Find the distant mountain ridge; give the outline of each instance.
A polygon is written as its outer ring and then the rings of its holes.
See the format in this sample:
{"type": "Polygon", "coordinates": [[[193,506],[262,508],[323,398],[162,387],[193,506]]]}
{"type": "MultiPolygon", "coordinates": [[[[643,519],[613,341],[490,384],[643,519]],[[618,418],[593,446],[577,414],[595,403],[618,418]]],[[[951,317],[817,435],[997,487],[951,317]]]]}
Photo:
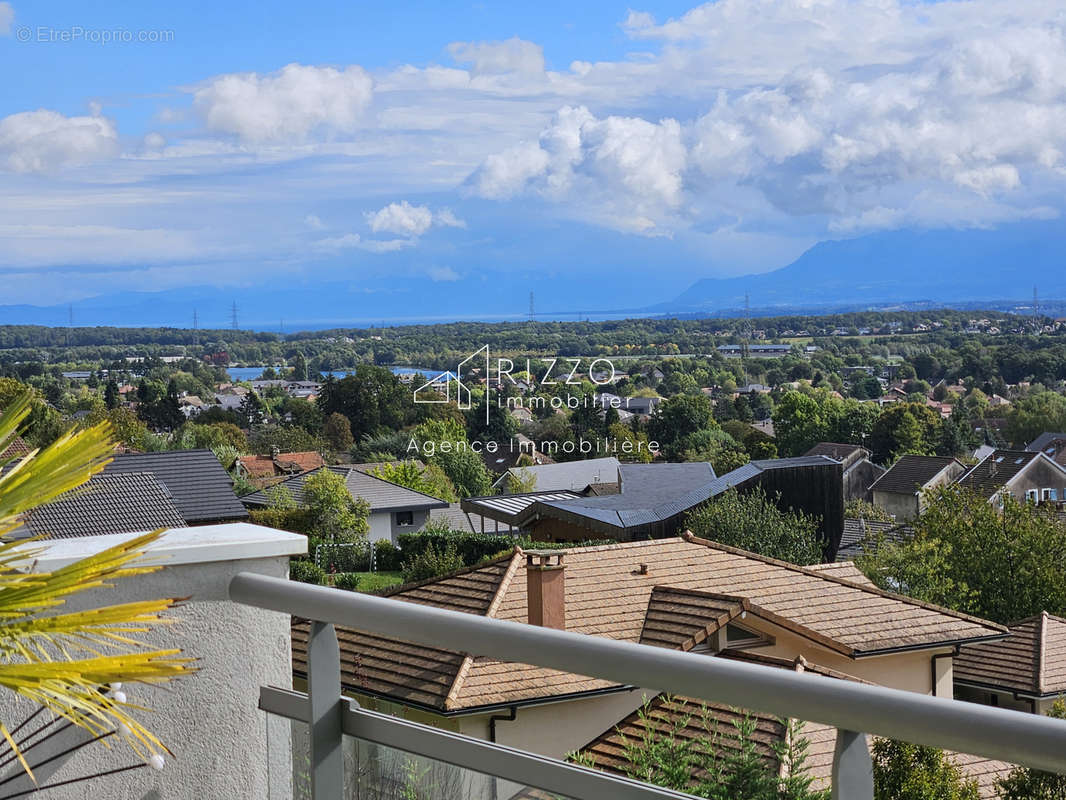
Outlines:
{"type": "Polygon", "coordinates": [[[846,240],[819,242],[786,267],[766,273],[733,278],[711,278],[698,281],[673,301],[654,307],[661,310],[692,311],[743,308],[747,294],[751,305],[766,309],[776,306],[885,304],[919,300],[946,303],[995,298],[1023,298],[1030,295],[1035,285],[1044,297],[1066,298],[1066,224],[1061,220],[1016,223],[993,230],[944,230],[883,232],[846,240]]]}
{"type": "MultiPolygon", "coordinates": [[[[81,300],[72,304],[73,324],[80,326],[192,327],[194,309],[202,328],[224,329],[231,327],[231,303],[238,303],[238,327],[263,332],[459,321],[507,321],[527,318],[530,288],[536,287],[537,320],[611,319],[656,316],[735,316],[743,312],[747,294],[753,315],[842,313],[869,309],[955,307],[1002,308],[991,301],[1025,301],[1037,286],[1042,300],[1066,299],[1066,222],[1058,219],[1017,223],[989,230],[893,231],[816,244],[787,266],[757,275],[699,280],[672,300],[642,307],[622,303],[611,282],[632,280],[630,276],[615,276],[609,266],[590,265],[537,279],[527,274],[474,272],[462,280],[432,282],[429,278],[380,278],[345,281],[301,278],[285,282],[273,280],[248,288],[185,287],[153,292],[119,292],[81,300]]],[[[69,324],[68,305],[21,305],[0,306],[0,324],[63,326],[69,324]]],[[[643,277],[642,295],[654,299],[656,281],[643,277]]]]}

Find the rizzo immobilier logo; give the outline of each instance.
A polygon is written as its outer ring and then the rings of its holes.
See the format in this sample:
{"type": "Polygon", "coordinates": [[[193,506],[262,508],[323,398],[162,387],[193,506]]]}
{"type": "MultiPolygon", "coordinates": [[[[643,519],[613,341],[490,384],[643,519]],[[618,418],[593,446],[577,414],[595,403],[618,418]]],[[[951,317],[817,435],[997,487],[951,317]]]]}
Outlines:
{"type": "MultiPolygon", "coordinates": [[[[414,403],[444,403],[455,402],[460,409],[467,410],[472,407],[473,397],[469,383],[472,372],[479,371],[485,379],[486,399],[491,398],[494,383],[498,387],[508,380],[515,385],[519,384],[514,376],[515,364],[513,359],[500,357],[492,360],[487,343],[475,351],[457,365],[454,371],[442,372],[414,390],[414,403]]],[[[541,386],[580,385],[584,376],[597,387],[612,384],[616,381],[616,372],[613,362],[605,357],[590,360],[583,376],[581,371],[586,359],[548,357],[535,359],[546,365],[542,375],[536,376],[531,368],[533,359],[525,359],[525,372],[529,377],[528,382],[541,386]],[[552,377],[560,363],[568,365],[569,370],[565,376],[552,377]]],[[[490,402],[486,402],[486,422],[489,417],[490,402]]]]}

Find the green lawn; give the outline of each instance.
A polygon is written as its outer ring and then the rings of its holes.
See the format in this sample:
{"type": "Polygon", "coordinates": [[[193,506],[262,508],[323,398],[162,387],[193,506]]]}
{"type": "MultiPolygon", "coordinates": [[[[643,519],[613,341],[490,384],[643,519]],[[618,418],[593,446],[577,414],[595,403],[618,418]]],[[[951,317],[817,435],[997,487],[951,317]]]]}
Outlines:
{"type": "Polygon", "coordinates": [[[402,583],[402,577],[400,571],[378,571],[374,572],[361,572],[353,573],[359,577],[358,591],[370,593],[375,593],[392,586],[397,585],[402,583]]]}

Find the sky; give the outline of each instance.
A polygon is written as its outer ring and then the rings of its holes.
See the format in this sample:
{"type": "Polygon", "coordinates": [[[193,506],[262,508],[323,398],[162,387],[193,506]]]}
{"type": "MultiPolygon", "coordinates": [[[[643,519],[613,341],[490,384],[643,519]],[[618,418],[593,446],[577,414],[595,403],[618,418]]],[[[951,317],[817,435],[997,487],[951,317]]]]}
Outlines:
{"type": "Polygon", "coordinates": [[[987,228],[1060,216],[1066,182],[1066,6],[1059,0],[721,0],[701,5],[680,2],[378,3],[189,2],[176,4],[7,0],[0,10],[0,268],[4,289],[0,303],[57,304],[121,290],[149,291],[191,286],[243,287],[338,281],[375,288],[403,284],[431,298],[436,287],[499,281],[515,285],[515,306],[524,306],[527,286],[549,283],[582,296],[573,305],[612,307],[666,299],[698,279],[766,271],[787,264],[817,242],[891,230],[987,228]]]}

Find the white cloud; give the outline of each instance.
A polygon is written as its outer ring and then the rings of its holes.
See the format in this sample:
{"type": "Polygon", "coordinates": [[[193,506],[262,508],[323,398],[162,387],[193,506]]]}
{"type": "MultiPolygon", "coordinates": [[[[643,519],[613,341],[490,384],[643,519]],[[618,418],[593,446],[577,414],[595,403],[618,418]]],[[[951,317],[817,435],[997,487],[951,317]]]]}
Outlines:
{"type": "Polygon", "coordinates": [[[390,233],[415,239],[422,236],[433,226],[466,228],[466,223],[462,220],[458,219],[450,209],[442,209],[436,212],[423,205],[413,205],[406,201],[391,203],[375,212],[368,212],[365,216],[372,231],[376,233],[390,233]]]}
{"type": "Polygon", "coordinates": [[[438,282],[452,282],[460,280],[461,276],[451,267],[436,267],[428,269],[427,273],[431,280],[438,282]]]}
{"type": "Polygon", "coordinates": [[[331,67],[306,66],[293,63],[270,75],[247,73],[219,75],[195,90],[193,103],[210,130],[235,135],[242,141],[251,144],[290,144],[305,141],[314,134],[326,136],[354,132],[373,96],[373,80],[360,66],[349,66],[342,70],[331,67]]]}
{"type": "Polygon", "coordinates": [[[359,234],[349,233],[336,237],[329,237],[316,241],[313,245],[319,250],[335,252],[352,249],[358,249],[375,253],[381,253],[394,252],[412,246],[414,242],[409,239],[375,240],[362,238],[359,234]]]}
{"type": "Polygon", "coordinates": [[[458,64],[471,64],[475,75],[491,74],[500,74],[514,72],[530,75],[536,75],[544,72],[544,59],[542,47],[532,42],[520,39],[516,36],[503,41],[487,42],[455,42],[447,46],[448,51],[458,64]]]}
{"type": "Polygon", "coordinates": [[[112,121],[101,116],[68,117],[53,111],[39,110],[13,114],[0,120],[0,165],[13,172],[45,172],[63,166],[84,164],[118,155],[118,133],[112,121]]]}
{"type": "Polygon", "coordinates": [[[563,107],[539,137],[538,144],[522,144],[487,159],[469,179],[475,193],[490,198],[509,197],[528,187],[553,200],[568,199],[581,206],[583,216],[622,230],[646,233],[660,233],[656,220],[680,203],[686,151],[681,139],[681,127],[676,120],[667,119],[654,123],[638,118],[613,116],[598,120],[586,107],[563,107]]]}
{"type": "Polygon", "coordinates": [[[0,2],[0,36],[9,36],[15,16],[14,10],[12,6],[9,2],[0,2]]]}
{"type": "Polygon", "coordinates": [[[312,214],[307,214],[304,219],[305,224],[310,228],[314,230],[322,230],[326,227],[320,218],[316,215],[312,214]]]}

